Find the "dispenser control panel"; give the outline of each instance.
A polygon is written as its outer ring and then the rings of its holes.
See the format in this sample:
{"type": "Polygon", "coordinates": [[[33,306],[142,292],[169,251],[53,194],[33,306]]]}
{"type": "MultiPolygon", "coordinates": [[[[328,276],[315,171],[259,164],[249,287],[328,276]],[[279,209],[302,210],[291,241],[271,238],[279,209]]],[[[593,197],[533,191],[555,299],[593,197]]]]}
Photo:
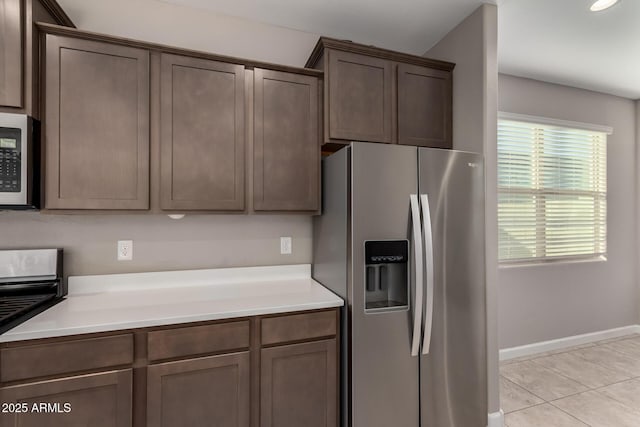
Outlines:
{"type": "Polygon", "coordinates": [[[391,310],[403,310],[408,309],[409,291],[409,242],[405,240],[370,240],[365,242],[365,311],[370,313],[391,310]]]}

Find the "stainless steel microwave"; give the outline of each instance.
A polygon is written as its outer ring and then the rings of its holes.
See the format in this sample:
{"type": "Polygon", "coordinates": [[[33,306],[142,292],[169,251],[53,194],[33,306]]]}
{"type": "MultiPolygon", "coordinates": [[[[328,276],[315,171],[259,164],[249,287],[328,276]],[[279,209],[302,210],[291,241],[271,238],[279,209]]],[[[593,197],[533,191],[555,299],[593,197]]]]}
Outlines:
{"type": "Polygon", "coordinates": [[[40,194],[40,167],[39,134],[39,122],[24,114],[0,113],[0,209],[39,209],[40,194]]]}

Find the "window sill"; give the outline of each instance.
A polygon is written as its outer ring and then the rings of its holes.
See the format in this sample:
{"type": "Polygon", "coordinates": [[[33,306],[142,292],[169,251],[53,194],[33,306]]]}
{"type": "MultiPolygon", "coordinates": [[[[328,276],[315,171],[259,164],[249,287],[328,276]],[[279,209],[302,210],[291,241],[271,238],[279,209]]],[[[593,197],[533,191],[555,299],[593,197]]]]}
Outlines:
{"type": "Polygon", "coordinates": [[[520,261],[506,262],[499,262],[498,267],[500,269],[507,269],[527,267],[536,267],[556,265],[572,264],[595,263],[607,262],[607,255],[601,255],[601,256],[585,258],[581,257],[573,258],[565,258],[541,260],[520,261]]]}

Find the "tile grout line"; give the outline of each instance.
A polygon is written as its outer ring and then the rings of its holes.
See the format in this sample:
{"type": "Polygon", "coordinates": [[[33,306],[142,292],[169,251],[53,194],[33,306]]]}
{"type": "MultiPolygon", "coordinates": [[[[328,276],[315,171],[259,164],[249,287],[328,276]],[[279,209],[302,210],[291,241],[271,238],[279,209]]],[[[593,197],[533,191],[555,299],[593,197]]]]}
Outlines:
{"type": "Polygon", "coordinates": [[[544,401],[544,402],[530,406],[526,408],[519,409],[519,410],[507,413],[504,415],[509,415],[513,414],[541,406],[546,405],[550,405],[556,409],[572,418],[588,427],[594,427],[581,420],[569,413],[560,408],[555,405],[550,401],[544,401]]]}
{"type": "MultiPolygon", "coordinates": [[[[501,376],[507,381],[521,388],[532,395],[540,399],[544,402],[548,402],[544,398],[534,393],[522,386],[516,383],[508,378],[503,376],[504,375],[499,375],[501,376]]],[[[537,404],[527,407],[528,408],[530,407],[537,406],[537,404]]],[[[516,411],[511,411],[510,413],[514,412],[518,412],[516,411]]],[[[522,409],[526,409],[526,408],[522,408],[522,409]]]]}
{"type": "Polygon", "coordinates": [[[573,393],[572,395],[578,394],[585,391],[589,391],[593,389],[593,388],[587,385],[582,383],[576,379],[572,378],[567,375],[560,372],[555,369],[545,366],[540,363],[533,361],[531,362],[535,363],[540,367],[541,367],[550,371],[555,374],[556,374],[585,387],[588,389],[584,390],[578,393],[573,393]]]}
{"type": "MultiPolygon", "coordinates": [[[[550,403],[551,401],[558,400],[563,398],[572,396],[592,390],[593,389],[568,377],[562,374],[557,373],[557,372],[537,363],[535,364],[540,367],[541,367],[550,371],[555,374],[571,381],[573,381],[588,389],[566,395],[555,399],[548,400],[536,394],[526,387],[511,380],[508,377],[504,376],[504,378],[517,385],[522,388],[529,393],[541,399],[546,403],[550,403]]],[[[527,361],[519,362],[518,363],[530,362],[534,362],[531,360],[527,361]]]]}
{"type": "MultiPolygon", "coordinates": [[[[522,389],[538,399],[542,400],[542,403],[532,405],[504,414],[508,415],[514,414],[547,404],[580,423],[588,427],[593,427],[593,426],[570,413],[557,406],[557,401],[590,392],[596,392],[599,397],[613,401],[623,406],[633,412],[639,411],[638,409],[629,405],[614,397],[603,393],[602,390],[608,387],[635,380],[640,380],[640,376],[632,376],[622,380],[596,387],[591,387],[553,368],[548,367],[539,362],[536,362],[536,359],[573,352],[580,350],[587,350],[591,348],[605,348],[617,354],[631,359],[638,360],[637,355],[633,355],[608,346],[610,343],[635,339],[640,337],[637,333],[621,337],[614,339],[605,340],[601,343],[591,343],[592,345],[582,345],[555,352],[547,352],[532,356],[522,360],[514,361],[510,363],[501,364],[500,371],[504,368],[510,365],[521,364],[525,362],[532,362],[537,366],[547,370],[559,376],[572,381],[586,388],[586,390],[574,393],[554,399],[548,400],[531,391],[526,387],[501,374],[499,375],[506,381],[522,389]]],[[[577,353],[574,355],[584,361],[617,375],[628,375],[629,373],[623,369],[613,368],[598,361],[590,360],[577,353]]]]}
{"type": "MultiPolygon", "coordinates": [[[[576,382],[586,387],[590,390],[595,390],[599,388],[606,387],[613,384],[626,381],[634,378],[632,377],[628,377],[622,380],[600,386],[594,387],[588,385],[583,383],[579,380],[571,377],[563,373],[559,370],[551,367],[545,366],[538,362],[533,362],[541,366],[576,382]]],[[[612,369],[597,362],[592,361],[582,357],[579,355],[575,356],[579,358],[586,362],[599,367],[613,374],[618,375],[626,375],[628,374],[623,374],[616,370],[612,369]]]]}
{"type": "MultiPolygon", "coordinates": [[[[527,362],[533,362],[538,366],[548,370],[558,375],[575,382],[587,388],[585,391],[595,390],[610,385],[636,378],[640,378],[640,377],[632,377],[606,385],[597,387],[592,387],[582,383],[580,381],[570,377],[552,368],[547,367],[536,361],[536,359],[567,353],[579,350],[602,346],[607,344],[601,344],[599,345],[595,345],[588,347],[582,347],[543,356],[541,355],[533,358],[512,363],[504,366],[504,367],[527,362]]],[[[612,369],[597,362],[593,362],[578,355],[575,355],[588,362],[615,373],[618,373],[612,369]]],[[[503,375],[504,378],[521,387],[530,393],[533,394],[542,399],[542,397],[538,396],[526,387],[515,382],[503,375]]],[[[632,358],[629,354],[623,353],[617,350],[607,347],[609,349],[624,356],[632,358]]],[[[573,393],[573,394],[565,396],[566,397],[580,393],[573,393]]],[[[620,341],[625,339],[621,339],[620,341]]]]}
{"type": "MultiPolygon", "coordinates": [[[[587,422],[582,420],[570,413],[569,413],[556,405],[552,402],[547,402],[555,408],[581,423],[589,427],[593,427],[592,425],[587,423],[587,422]]],[[[557,399],[555,400],[559,400],[561,399],[557,399]]]]}
{"type": "Polygon", "coordinates": [[[630,406],[626,403],[613,396],[611,396],[604,394],[599,390],[601,390],[610,386],[611,386],[638,379],[639,378],[633,378],[605,386],[592,390],[590,391],[594,391],[597,392],[602,396],[608,399],[610,399],[624,406],[632,411],[640,413],[640,409],[635,407],[630,406]]]}
{"type": "MultiPolygon", "coordinates": [[[[579,393],[578,393],[551,401],[547,402],[563,412],[564,412],[579,420],[581,423],[587,424],[587,423],[579,419],[556,405],[555,402],[571,397],[590,392],[595,392],[599,394],[601,398],[600,400],[604,400],[602,398],[611,400],[623,406],[633,412],[640,414],[640,412],[637,408],[631,407],[619,400],[613,397],[606,395],[602,394],[598,389],[593,389],[579,393]]],[[[604,386],[604,388],[609,386],[604,386]]]]}

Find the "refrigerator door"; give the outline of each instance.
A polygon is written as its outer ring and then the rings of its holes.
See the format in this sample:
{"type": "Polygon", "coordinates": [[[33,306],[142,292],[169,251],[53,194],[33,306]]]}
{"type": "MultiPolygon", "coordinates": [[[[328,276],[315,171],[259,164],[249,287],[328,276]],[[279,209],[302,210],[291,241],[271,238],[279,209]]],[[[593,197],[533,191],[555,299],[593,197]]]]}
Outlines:
{"type": "MultiPolygon", "coordinates": [[[[411,200],[414,194],[414,206],[417,201],[417,148],[382,144],[351,143],[351,169],[350,214],[351,222],[349,271],[350,277],[349,307],[351,314],[351,391],[351,427],[419,427],[419,355],[412,356],[415,290],[415,271],[411,200]],[[403,273],[398,261],[403,255],[400,250],[403,242],[408,250],[408,274],[403,273]],[[385,268],[371,268],[375,262],[390,262],[385,268]],[[385,305],[384,292],[388,292],[390,302],[385,305]],[[387,274],[378,279],[375,274],[387,274]]],[[[413,209],[418,215],[416,221],[419,225],[419,209],[413,209]]],[[[418,341],[420,336],[418,321],[418,341]]]]}
{"type": "Polygon", "coordinates": [[[425,226],[425,290],[425,324],[420,363],[420,399],[421,427],[485,427],[487,423],[487,398],[484,230],[484,178],[482,157],[476,154],[447,150],[419,148],[419,188],[423,209],[423,222],[425,226]]]}

